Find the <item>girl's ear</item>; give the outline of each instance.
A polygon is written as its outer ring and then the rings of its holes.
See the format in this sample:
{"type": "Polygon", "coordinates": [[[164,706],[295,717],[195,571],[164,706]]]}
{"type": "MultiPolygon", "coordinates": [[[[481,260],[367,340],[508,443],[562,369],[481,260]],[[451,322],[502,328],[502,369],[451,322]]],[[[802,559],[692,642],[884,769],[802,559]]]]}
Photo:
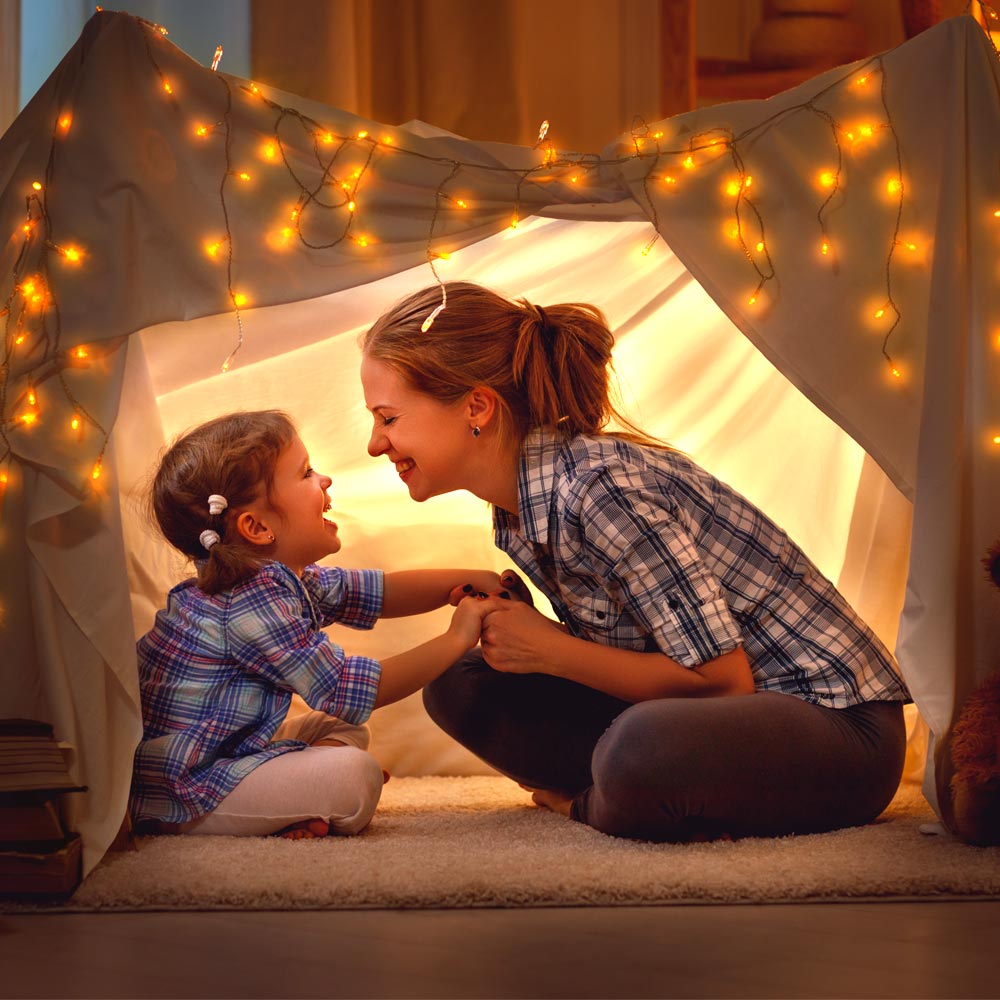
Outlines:
{"type": "Polygon", "coordinates": [[[274,534],[268,525],[253,510],[244,510],[238,514],[235,520],[235,529],[242,538],[254,545],[268,545],[274,543],[274,534]]]}
{"type": "Polygon", "coordinates": [[[466,399],[466,414],[471,424],[484,428],[494,419],[499,409],[499,398],[496,392],[487,386],[477,386],[470,391],[466,399]]]}

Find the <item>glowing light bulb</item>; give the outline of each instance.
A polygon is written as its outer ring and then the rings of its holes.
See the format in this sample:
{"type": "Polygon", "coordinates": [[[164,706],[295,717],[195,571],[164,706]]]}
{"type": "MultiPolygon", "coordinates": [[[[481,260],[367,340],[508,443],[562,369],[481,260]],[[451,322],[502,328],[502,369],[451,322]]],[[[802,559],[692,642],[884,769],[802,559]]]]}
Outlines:
{"type": "Polygon", "coordinates": [[[897,367],[893,365],[890,369],[891,374],[894,378],[899,379],[902,377],[902,373],[897,367]]]}
{"type": "Polygon", "coordinates": [[[24,425],[28,427],[32,427],[37,422],[38,418],[37,414],[32,412],[25,412],[18,417],[24,425]]]}
{"type": "Polygon", "coordinates": [[[517,229],[519,222],[518,214],[514,214],[511,220],[510,225],[510,229],[517,229]]]}
{"type": "Polygon", "coordinates": [[[33,190],[38,191],[43,190],[43,185],[37,180],[33,182],[31,186],[33,190]]]}
{"type": "Polygon", "coordinates": [[[101,477],[102,471],[102,462],[101,458],[98,458],[91,471],[91,478],[95,481],[101,477]]]}
{"type": "Polygon", "coordinates": [[[826,188],[831,188],[836,184],[837,176],[833,170],[822,170],[818,176],[818,181],[821,187],[826,188]]]}
{"type": "Polygon", "coordinates": [[[173,90],[170,81],[165,79],[163,82],[163,87],[164,91],[168,94],[173,94],[173,90]]]}
{"type": "Polygon", "coordinates": [[[211,68],[212,71],[217,71],[223,52],[223,47],[220,43],[216,48],[213,57],[211,68]]]}
{"type": "Polygon", "coordinates": [[[996,435],[994,435],[992,439],[992,443],[995,445],[1000,445],[1000,434],[996,435]]]}
{"type": "Polygon", "coordinates": [[[371,244],[368,238],[364,236],[355,237],[355,243],[362,248],[366,248],[371,244]]]}
{"type": "Polygon", "coordinates": [[[865,87],[869,81],[868,75],[863,75],[855,79],[854,85],[860,87],[865,87]]]}
{"type": "Polygon", "coordinates": [[[89,357],[89,352],[85,346],[78,346],[71,352],[73,357],[79,360],[85,359],[89,357]]]}
{"type": "Polygon", "coordinates": [[[695,165],[695,161],[691,155],[688,155],[682,162],[683,167],[686,169],[693,169],[695,165]]]}
{"type": "Polygon", "coordinates": [[[433,256],[438,259],[446,261],[451,259],[451,253],[446,251],[434,251],[433,256]]]}
{"type": "Polygon", "coordinates": [[[579,179],[580,178],[576,175],[572,175],[570,178],[570,183],[574,184],[578,183],[579,179]]]}
{"type": "Polygon", "coordinates": [[[239,171],[236,175],[239,179],[245,182],[250,181],[251,177],[249,173],[245,171],[239,171]]]}
{"type": "Polygon", "coordinates": [[[210,130],[209,127],[203,124],[196,124],[195,129],[195,134],[199,137],[203,137],[207,136],[210,130]]]}
{"type": "Polygon", "coordinates": [[[255,83],[251,83],[250,88],[251,92],[255,95],[260,95],[260,90],[255,83]]]}
{"type": "Polygon", "coordinates": [[[823,255],[828,255],[830,248],[829,241],[826,239],[822,239],[820,250],[823,255]]]}
{"type": "Polygon", "coordinates": [[[332,145],[334,141],[334,137],[332,133],[328,131],[320,134],[320,141],[327,145],[332,145]]]}
{"type": "Polygon", "coordinates": [[[765,245],[763,241],[758,241],[755,246],[756,252],[763,252],[765,248],[765,245]]]}
{"type": "Polygon", "coordinates": [[[248,298],[245,293],[237,292],[233,292],[232,296],[234,304],[237,308],[241,308],[247,304],[248,298]]]}
{"type": "Polygon", "coordinates": [[[79,263],[82,259],[84,255],[82,250],[73,246],[69,246],[60,248],[60,252],[65,259],[72,263],[79,263]]]}
{"type": "Polygon", "coordinates": [[[887,193],[891,195],[898,195],[902,190],[902,183],[900,179],[895,177],[889,179],[886,184],[887,193]]]}
{"type": "Polygon", "coordinates": [[[353,213],[356,209],[356,203],[354,200],[350,200],[347,205],[348,211],[353,213]]]}
{"type": "Polygon", "coordinates": [[[670,175],[663,175],[662,179],[663,183],[669,186],[677,184],[676,178],[670,175]]]}
{"type": "Polygon", "coordinates": [[[357,139],[363,139],[369,137],[369,132],[366,130],[362,130],[357,133],[357,139]]]}
{"type": "Polygon", "coordinates": [[[462,199],[456,199],[455,202],[456,206],[461,209],[464,209],[468,207],[468,203],[462,199]]]}
{"type": "Polygon", "coordinates": [[[273,142],[267,142],[261,147],[261,152],[264,158],[269,160],[273,160],[277,157],[278,151],[276,144],[273,142]]]}
{"type": "Polygon", "coordinates": [[[740,234],[740,229],[737,224],[733,224],[728,227],[727,232],[728,237],[733,240],[738,239],[740,234]]]}
{"type": "Polygon", "coordinates": [[[65,134],[70,128],[72,121],[72,117],[69,113],[65,113],[59,118],[58,127],[61,132],[65,134]]]}
{"type": "Polygon", "coordinates": [[[219,240],[215,241],[206,241],[204,248],[206,254],[211,258],[216,259],[225,242],[224,240],[219,240]]]}
{"type": "Polygon", "coordinates": [[[739,194],[741,190],[741,184],[737,181],[731,181],[726,184],[725,191],[728,196],[735,196],[739,194]]]}
{"type": "Polygon", "coordinates": [[[753,305],[756,304],[758,297],[756,293],[752,293],[747,300],[749,305],[753,305]]]}
{"type": "Polygon", "coordinates": [[[658,132],[653,133],[653,138],[658,140],[659,139],[663,137],[664,133],[661,131],[656,131],[658,132]]]}
{"type": "Polygon", "coordinates": [[[33,387],[29,387],[27,394],[27,401],[30,406],[34,407],[37,403],[37,399],[35,391],[33,387]]]}
{"type": "Polygon", "coordinates": [[[74,414],[70,422],[70,426],[73,431],[79,431],[81,424],[80,418],[78,414],[74,414]]]}
{"type": "Polygon", "coordinates": [[[874,318],[879,319],[884,318],[886,311],[886,307],[880,307],[874,311],[874,318]]]}
{"type": "Polygon", "coordinates": [[[753,183],[753,179],[752,175],[747,175],[743,182],[743,187],[747,188],[751,187],[753,183]]]}

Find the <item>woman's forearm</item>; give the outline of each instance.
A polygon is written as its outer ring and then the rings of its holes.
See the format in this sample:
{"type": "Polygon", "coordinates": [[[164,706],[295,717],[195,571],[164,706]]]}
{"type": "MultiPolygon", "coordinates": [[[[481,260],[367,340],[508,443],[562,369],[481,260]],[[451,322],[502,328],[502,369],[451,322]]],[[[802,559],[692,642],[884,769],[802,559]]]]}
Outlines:
{"type": "Polygon", "coordinates": [[[688,668],[661,653],[639,652],[601,645],[567,635],[553,639],[549,653],[545,658],[546,672],[578,682],[629,702],[635,702],[668,697],[703,697],[754,693],[754,686],[749,663],[741,647],[696,667],[688,668]]]}

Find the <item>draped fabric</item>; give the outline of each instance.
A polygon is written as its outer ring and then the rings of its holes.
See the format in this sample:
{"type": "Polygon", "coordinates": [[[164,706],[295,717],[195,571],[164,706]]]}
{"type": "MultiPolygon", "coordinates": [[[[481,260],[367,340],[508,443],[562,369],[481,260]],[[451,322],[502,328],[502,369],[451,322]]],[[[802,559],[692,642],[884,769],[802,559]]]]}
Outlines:
{"type": "MultiPolygon", "coordinates": [[[[993,668],[999,620],[978,561],[997,531],[999,436],[996,345],[997,63],[987,37],[971,18],[956,18],[867,63],[835,70],[771,100],[704,109],[625,134],[594,155],[468,140],[418,124],[396,129],[198,66],[149,26],[127,15],[101,12],[2,140],[0,218],[11,235],[0,257],[6,307],[0,450],[0,624],[4,640],[2,714],[46,718],[77,751],[74,777],[91,788],[75,805],[89,869],[99,859],[120,823],[140,727],[133,642],[182,570],[142,520],[140,493],[163,441],[203,418],[238,407],[283,406],[296,416],[316,466],[330,473],[347,566],[497,565],[484,504],[463,494],[412,504],[389,466],[364,454],[368,427],[357,376],[357,334],[396,298],[439,277],[471,279],[543,302],[591,300],[606,311],[617,335],[616,362],[627,411],[758,503],[791,533],[895,650],[922,714],[939,736],[969,687],[993,668]]],[[[375,751],[402,774],[475,767],[445,746],[409,701],[376,713],[375,751]]],[[[371,636],[334,633],[352,651],[384,656],[440,628],[441,615],[382,623],[371,636]]]]}

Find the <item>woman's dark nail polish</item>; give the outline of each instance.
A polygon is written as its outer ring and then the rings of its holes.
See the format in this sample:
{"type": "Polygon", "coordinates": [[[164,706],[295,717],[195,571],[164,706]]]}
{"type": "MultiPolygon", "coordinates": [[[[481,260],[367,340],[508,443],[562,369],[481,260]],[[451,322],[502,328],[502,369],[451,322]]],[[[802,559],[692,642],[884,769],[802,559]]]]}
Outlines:
{"type": "Polygon", "coordinates": [[[472,585],[470,584],[466,584],[462,589],[464,593],[471,593],[473,589],[472,585]]]}
{"type": "Polygon", "coordinates": [[[506,591],[501,591],[499,595],[500,599],[511,600],[510,594],[506,591]]]}

